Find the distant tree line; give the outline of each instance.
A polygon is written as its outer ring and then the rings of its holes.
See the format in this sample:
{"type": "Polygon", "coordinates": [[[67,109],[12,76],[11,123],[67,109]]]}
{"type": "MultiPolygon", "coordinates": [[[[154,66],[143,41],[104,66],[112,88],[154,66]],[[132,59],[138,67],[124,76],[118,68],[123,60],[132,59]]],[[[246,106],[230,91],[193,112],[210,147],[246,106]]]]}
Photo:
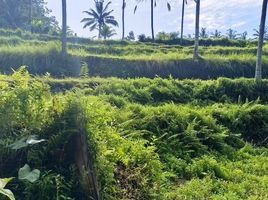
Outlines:
{"type": "Polygon", "coordinates": [[[48,34],[60,34],[60,29],[57,21],[54,16],[50,16],[51,10],[48,9],[44,0],[0,0],[0,27],[2,28],[27,30],[35,33],[48,34]]]}
{"type": "MultiPolygon", "coordinates": [[[[240,33],[233,29],[227,29],[226,34],[222,34],[222,32],[216,29],[214,32],[211,32],[207,31],[207,28],[202,27],[200,31],[199,36],[201,39],[220,39],[225,38],[231,40],[246,40],[257,41],[259,37],[259,31],[255,28],[254,31],[253,37],[249,37],[247,31],[240,33]]],[[[181,39],[180,34],[180,32],[172,32],[168,33],[163,31],[157,34],[155,38],[155,41],[166,41],[170,40],[170,41],[174,40],[178,41],[178,39],[181,39]]],[[[142,35],[138,35],[137,39],[141,42],[152,41],[152,37],[148,37],[144,34],[140,34],[142,35]]],[[[264,34],[264,41],[268,41],[268,27],[265,27],[264,34]]],[[[185,39],[190,39],[188,40],[194,39],[194,34],[190,34],[182,36],[185,39]]]]}
{"type": "MultiPolygon", "coordinates": [[[[58,34],[62,36],[62,51],[63,55],[67,55],[67,51],[66,46],[68,33],[66,5],[67,4],[66,0],[62,0],[62,16],[63,20],[62,27],[60,29],[55,17],[48,16],[51,12],[46,6],[45,0],[0,0],[0,28],[20,29],[29,30],[33,33],[58,34]]],[[[98,30],[98,39],[102,38],[106,39],[111,37],[116,34],[115,30],[111,27],[119,25],[115,18],[112,14],[114,10],[108,9],[112,2],[105,3],[105,0],[94,0],[95,5],[94,9],[90,8],[89,11],[83,11],[88,16],[80,21],[84,24],[84,28],[89,28],[91,31],[98,30]]],[[[199,58],[199,40],[207,38],[219,38],[226,37],[231,40],[246,40],[248,36],[247,31],[239,34],[233,29],[228,29],[227,34],[223,37],[220,31],[216,30],[213,34],[209,34],[205,28],[200,28],[200,14],[201,0],[192,0],[196,3],[195,18],[194,49],[193,59],[198,62],[199,58]]],[[[260,25],[259,30],[255,30],[255,39],[258,40],[258,46],[256,68],[256,75],[255,77],[257,82],[261,81],[262,67],[263,42],[268,39],[267,31],[267,27],[265,27],[268,0],[263,0],[260,25]]],[[[125,9],[127,5],[127,0],[122,0],[122,39],[127,39],[131,40],[135,39],[134,32],[130,32],[126,38],[125,35],[125,9]]],[[[151,28],[152,35],[151,38],[153,42],[155,41],[154,28],[154,9],[157,5],[157,0],[150,0],[151,28]]],[[[180,33],[173,33],[167,34],[163,32],[157,35],[157,39],[164,40],[171,39],[178,39],[180,33]]],[[[180,44],[183,44],[184,15],[185,7],[187,4],[187,0],[182,0],[182,10],[181,33],[180,44]]],[[[138,40],[143,41],[147,39],[145,35],[140,35],[138,40]]],[[[167,1],[167,9],[171,11],[171,4],[167,1]]],[[[136,5],[134,9],[134,13],[137,11],[138,5],[136,5]]],[[[136,0],[138,3],[144,0],[136,0]]],[[[73,34],[71,30],[68,34],[73,34]]]]}

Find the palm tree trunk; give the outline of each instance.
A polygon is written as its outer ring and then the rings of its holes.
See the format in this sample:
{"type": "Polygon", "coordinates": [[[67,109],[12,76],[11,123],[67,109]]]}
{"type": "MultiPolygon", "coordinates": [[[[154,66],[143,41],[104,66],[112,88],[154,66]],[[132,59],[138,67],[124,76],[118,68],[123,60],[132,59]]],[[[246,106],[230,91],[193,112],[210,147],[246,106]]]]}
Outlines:
{"type": "Polygon", "coordinates": [[[29,8],[30,6],[29,18],[29,22],[30,32],[33,33],[32,24],[32,19],[33,11],[32,4],[32,0],[28,0],[30,1],[29,4],[30,2],[29,8]]]}
{"type": "Polygon", "coordinates": [[[125,36],[125,8],[126,4],[125,0],[123,0],[122,11],[122,40],[124,40],[125,36]]]}
{"type": "Polygon", "coordinates": [[[99,24],[99,28],[98,39],[101,39],[101,24],[99,24]]]}
{"type": "Polygon", "coordinates": [[[66,0],[62,0],[62,53],[63,57],[66,57],[67,53],[67,9],[66,0]]]}
{"type": "Polygon", "coordinates": [[[182,12],[181,27],[181,46],[183,42],[183,38],[184,26],[184,18],[185,4],[185,0],[183,0],[182,8],[182,12]]]}
{"type": "Polygon", "coordinates": [[[255,78],[256,82],[261,82],[262,78],[262,61],[263,47],[264,39],[265,23],[266,19],[267,7],[268,0],[263,0],[262,12],[260,25],[259,36],[258,46],[257,55],[256,70],[255,74],[255,78]]]}
{"type": "Polygon", "coordinates": [[[151,28],[152,36],[152,40],[155,41],[154,34],[154,0],[151,0],[151,28]]]}
{"type": "Polygon", "coordinates": [[[200,0],[195,0],[196,2],[196,15],[195,30],[195,42],[194,55],[194,59],[196,62],[199,58],[199,48],[198,50],[199,46],[199,31],[200,15],[200,0]]]}

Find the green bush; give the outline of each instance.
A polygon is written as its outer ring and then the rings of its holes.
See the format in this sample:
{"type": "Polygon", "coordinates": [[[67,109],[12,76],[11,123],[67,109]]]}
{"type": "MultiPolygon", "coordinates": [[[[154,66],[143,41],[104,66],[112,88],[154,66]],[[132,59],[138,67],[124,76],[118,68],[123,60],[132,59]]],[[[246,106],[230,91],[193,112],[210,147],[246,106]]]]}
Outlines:
{"type": "Polygon", "coordinates": [[[242,134],[242,136],[246,141],[251,142],[258,145],[267,145],[267,139],[268,131],[267,133],[268,121],[268,110],[267,106],[261,105],[254,105],[246,104],[238,107],[230,106],[226,108],[221,108],[213,111],[213,115],[217,118],[218,122],[229,128],[233,132],[242,134]]]}
{"type": "Polygon", "coordinates": [[[87,149],[92,165],[91,171],[96,177],[97,186],[102,199],[153,199],[157,200],[168,199],[267,199],[268,152],[265,136],[267,136],[267,107],[266,93],[253,103],[246,99],[254,100],[254,94],[266,87],[266,81],[260,86],[256,86],[252,80],[246,79],[231,80],[221,79],[212,81],[190,80],[178,81],[171,77],[167,80],[159,79],[134,79],[123,80],[112,78],[76,79],[56,80],[49,77],[31,77],[24,67],[10,76],[0,75],[0,130],[0,177],[17,177],[19,169],[27,163],[34,169],[38,169],[42,175],[34,184],[16,178],[6,187],[13,191],[17,199],[85,199],[92,195],[83,190],[84,183],[75,160],[75,137],[78,132],[86,133],[87,149]],[[44,142],[33,145],[29,145],[17,150],[11,148],[13,144],[34,135],[44,142]],[[237,95],[241,95],[238,102],[237,95]]]}
{"type": "Polygon", "coordinates": [[[163,79],[159,78],[151,79],[144,78],[134,79],[117,79],[113,78],[105,79],[101,78],[79,79],[69,78],[71,79],[60,79],[60,80],[49,78],[44,80],[51,86],[52,91],[63,91],[73,89],[75,88],[86,89],[88,94],[97,95],[114,95],[134,103],[151,104],[155,104],[172,102],[177,103],[209,104],[220,102],[223,103],[233,103],[242,104],[248,102],[255,101],[261,103],[268,103],[268,83],[266,79],[260,84],[256,84],[254,79],[246,79],[242,78],[238,79],[234,79],[220,78],[216,80],[210,80],[206,81],[198,80],[177,80],[170,77],[168,79],[163,79]]]}

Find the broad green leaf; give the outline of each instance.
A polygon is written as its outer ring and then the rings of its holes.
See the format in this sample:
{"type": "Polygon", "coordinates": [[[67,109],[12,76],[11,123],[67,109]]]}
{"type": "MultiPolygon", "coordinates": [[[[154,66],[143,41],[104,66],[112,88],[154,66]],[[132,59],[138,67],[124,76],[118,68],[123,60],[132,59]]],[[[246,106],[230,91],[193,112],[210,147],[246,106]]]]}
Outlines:
{"type": "Polygon", "coordinates": [[[27,137],[24,137],[10,145],[9,146],[10,148],[14,150],[18,150],[29,146],[29,145],[33,145],[46,141],[43,139],[37,140],[38,136],[34,135],[31,135],[27,137]]]}
{"type": "Polygon", "coordinates": [[[47,140],[43,139],[38,140],[37,137],[39,137],[35,135],[31,135],[31,137],[30,135],[26,141],[27,144],[30,145],[34,145],[45,141],[47,140]]]}
{"type": "Polygon", "coordinates": [[[39,179],[40,175],[40,170],[36,169],[35,169],[31,171],[31,169],[29,165],[27,164],[25,164],[24,167],[20,168],[18,174],[18,178],[21,180],[26,180],[32,183],[33,183],[39,179]]]}
{"type": "Polygon", "coordinates": [[[24,137],[19,140],[8,146],[9,147],[14,150],[18,150],[26,147],[29,145],[26,143],[26,141],[28,137],[24,137]]]}
{"type": "Polygon", "coordinates": [[[7,184],[9,182],[14,178],[6,178],[4,179],[0,179],[0,194],[7,196],[10,200],[15,200],[14,194],[8,189],[4,189],[4,188],[7,184]]]}
{"type": "Polygon", "coordinates": [[[15,200],[14,194],[12,193],[13,192],[8,189],[6,189],[0,188],[0,194],[2,194],[6,196],[11,200],[15,200]]]}
{"type": "Polygon", "coordinates": [[[4,188],[7,184],[8,183],[14,178],[3,178],[5,179],[0,179],[0,188],[4,188]]]}

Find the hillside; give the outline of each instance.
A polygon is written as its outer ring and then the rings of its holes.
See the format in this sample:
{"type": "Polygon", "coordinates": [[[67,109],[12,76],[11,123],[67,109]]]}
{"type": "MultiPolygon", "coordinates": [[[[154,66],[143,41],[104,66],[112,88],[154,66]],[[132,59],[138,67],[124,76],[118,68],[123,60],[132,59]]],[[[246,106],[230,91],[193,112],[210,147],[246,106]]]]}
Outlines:
{"type": "Polygon", "coordinates": [[[77,161],[73,156],[77,156],[76,145],[73,141],[77,134],[82,132],[86,133],[91,164],[101,199],[165,199],[169,200],[182,199],[267,199],[268,179],[268,165],[267,138],[268,116],[267,98],[268,83],[265,79],[262,85],[257,86],[252,79],[221,79],[204,81],[200,80],[152,79],[129,79],[125,80],[113,78],[107,79],[98,78],[82,79],[54,79],[50,77],[32,77],[22,68],[11,76],[0,75],[0,87],[1,91],[0,102],[0,128],[3,133],[0,137],[0,177],[17,177],[18,169],[26,163],[34,169],[40,170],[41,177],[33,183],[16,179],[7,187],[14,192],[17,199],[85,199],[87,195],[82,190],[84,181],[79,182],[86,174],[81,175],[80,169],[76,167],[77,161]],[[34,136],[42,142],[22,147],[25,136],[34,136]]]}
{"type": "MultiPolygon", "coordinates": [[[[205,79],[221,77],[227,77],[231,78],[244,77],[252,78],[255,72],[256,42],[221,39],[216,40],[214,39],[201,40],[200,54],[203,58],[198,62],[192,61],[193,47],[190,40],[185,40],[190,46],[169,45],[164,41],[158,41],[158,43],[145,43],[122,41],[94,41],[83,38],[69,38],[69,56],[68,60],[62,60],[60,53],[60,44],[57,37],[42,35],[32,35],[26,32],[20,31],[12,31],[2,30],[0,33],[0,69],[2,73],[12,73],[11,68],[16,69],[23,65],[27,65],[29,71],[33,74],[44,74],[47,72],[54,76],[60,77],[65,76],[79,76],[82,63],[86,63],[89,68],[89,72],[90,76],[113,77],[129,78],[134,77],[147,77],[152,78],[156,76],[165,78],[171,76],[175,78],[196,78],[205,79]]],[[[266,56],[264,56],[263,63],[264,63],[263,76],[267,78],[268,61],[266,56]]],[[[268,46],[266,45],[264,49],[264,55],[268,54],[268,46]]]]}
{"type": "Polygon", "coordinates": [[[268,30],[267,21],[268,0],[225,1],[201,0],[160,1],[156,0],[144,1],[81,0],[77,1],[33,0],[1,0],[0,6],[0,200],[268,200],[268,30]]]}

